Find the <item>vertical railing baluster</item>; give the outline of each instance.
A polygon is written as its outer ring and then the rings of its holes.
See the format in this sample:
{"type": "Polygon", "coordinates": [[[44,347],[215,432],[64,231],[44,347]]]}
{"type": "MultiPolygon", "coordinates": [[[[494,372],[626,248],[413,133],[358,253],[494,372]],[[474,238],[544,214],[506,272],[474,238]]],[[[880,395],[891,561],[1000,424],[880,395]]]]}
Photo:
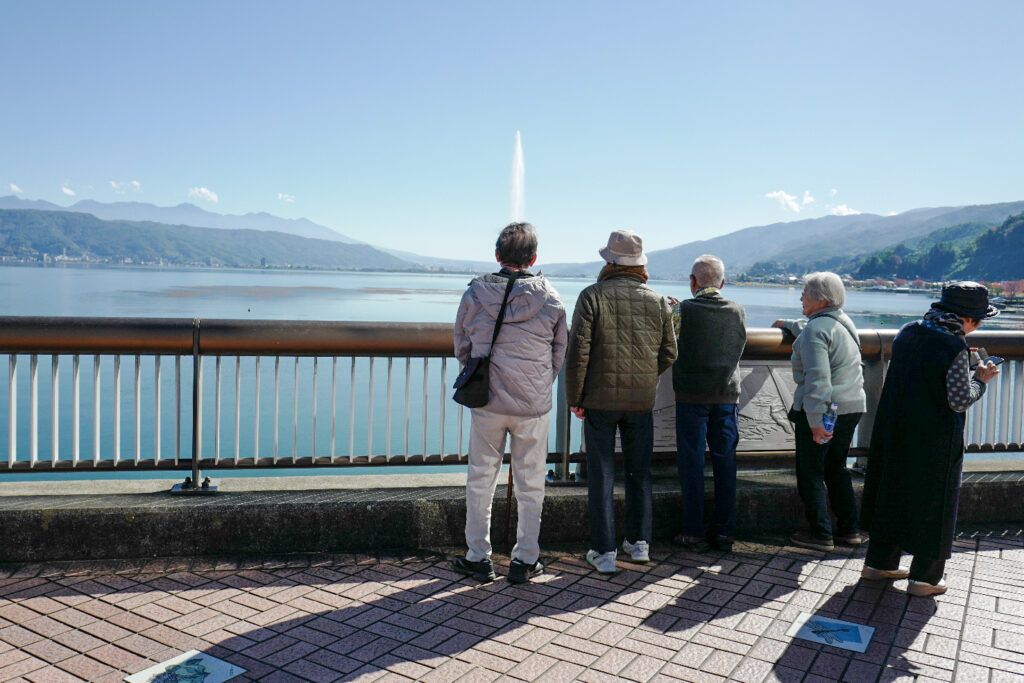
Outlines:
{"type": "Polygon", "coordinates": [[[374,356],[369,357],[369,386],[367,430],[367,456],[371,461],[373,456],[373,411],[374,389],[374,356]]]}
{"type": "Polygon", "coordinates": [[[393,380],[393,357],[389,355],[387,366],[387,387],[386,410],[386,460],[389,460],[391,456],[391,442],[392,438],[391,427],[392,396],[393,380]]]}
{"type": "Polygon", "coordinates": [[[99,463],[101,458],[101,390],[101,359],[99,355],[94,355],[93,380],[93,390],[94,394],[93,399],[94,428],[93,443],[93,459],[94,465],[99,463]]]}
{"type": "Polygon", "coordinates": [[[313,356],[313,387],[312,410],[312,441],[311,445],[312,449],[311,456],[313,462],[316,462],[317,452],[316,444],[317,438],[318,399],[318,357],[313,356]]]}
{"type": "Polygon", "coordinates": [[[34,469],[38,461],[38,354],[31,354],[30,359],[30,459],[31,465],[34,469]]]}
{"type": "Polygon", "coordinates": [[[134,462],[136,466],[140,463],[141,455],[141,355],[135,355],[135,367],[134,388],[135,410],[134,414],[135,432],[135,449],[134,462]]]}
{"type": "Polygon", "coordinates": [[[1004,366],[1004,370],[997,378],[999,382],[999,418],[998,431],[996,443],[1000,443],[1005,445],[1010,443],[1010,416],[1011,398],[1012,380],[1008,372],[1011,368],[1004,366]]]}
{"type": "Polygon", "coordinates": [[[181,425],[182,421],[181,410],[181,354],[175,357],[175,444],[174,459],[175,465],[179,465],[181,454],[181,425]]]}
{"type": "Polygon", "coordinates": [[[463,410],[464,406],[460,404],[458,410],[458,455],[460,460],[464,453],[463,442],[464,439],[463,434],[464,427],[463,418],[464,413],[463,410]]]}
{"type": "Polygon", "coordinates": [[[275,388],[274,392],[275,396],[274,411],[274,438],[273,461],[274,465],[278,462],[279,448],[279,424],[280,402],[280,356],[275,356],[275,388]]]}
{"type": "Polygon", "coordinates": [[[425,459],[427,452],[427,436],[428,414],[428,390],[429,358],[423,357],[423,377],[422,398],[423,402],[422,419],[422,453],[425,459]]]}
{"type": "Polygon", "coordinates": [[[154,423],[155,430],[154,435],[154,462],[159,465],[162,455],[161,415],[162,409],[162,387],[161,356],[155,354],[154,359],[155,408],[154,423]]]}
{"type": "Polygon", "coordinates": [[[411,412],[411,357],[406,356],[405,387],[404,427],[404,449],[403,453],[407,458],[410,454],[410,434],[411,412]]]}
{"type": "Polygon", "coordinates": [[[219,464],[221,449],[221,413],[222,403],[221,390],[222,368],[222,356],[218,355],[215,358],[215,409],[214,446],[215,450],[214,455],[214,463],[219,464]]]}
{"type": "Polygon", "coordinates": [[[254,426],[254,444],[253,451],[254,465],[259,459],[260,408],[261,367],[261,357],[256,355],[255,366],[255,390],[254,395],[255,399],[254,410],[255,415],[254,426]]]}
{"type": "Polygon", "coordinates": [[[350,409],[349,432],[350,439],[349,444],[349,463],[353,462],[354,456],[355,424],[355,400],[356,378],[356,358],[353,356],[351,360],[350,373],[350,409]]]}
{"type": "Polygon", "coordinates": [[[16,461],[17,451],[17,354],[11,353],[9,357],[9,467],[13,467],[16,461]]]}
{"type": "Polygon", "coordinates": [[[234,462],[236,467],[240,458],[240,410],[241,398],[240,394],[241,384],[241,356],[236,356],[235,379],[235,399],[234,432],[234,462]]]}
{"type": "Polygon", "coordinates": [[[970,434],[969,443],[979,444],[984,442],[982,431],[984,406],[985,401],[983,400],[974,404],[969,410],[971,414],[968,419],[970,424],[970,434]]]}
{"type": "Polygon", "coordinates": [[[296,355],[294,366],[293,393],[293,445],[292,462],[295,463],[297,459],[298,414],[299,397],[299,357],[296,355]]]}
{"type": "Polygon", "coordinates": [[[1013,412],[1014,420],[1014,441],[1019,449],[1024,446],[1024,360],[1012,360],[1009,364],[1013,366],[1014,374],[1014,408],[1013,412]]]}
{"type": "Polygon", "coordinates": [[[332,464],[335,460],[336,454],[336,431],[337,409],[337,356],[332,357],[332,387],[331,420],[331,447],[330,456],[332,464]]]}
{"type": "Polygon", "coordinates": [[[73,376],[72,429],[73,465],[77,467],[80,457],[80,358],[79,354],[73,354],[73,376]]]}
{"type": "MultiPolygon", "coordinates": [[[[198,364],[198,371],[195,373],[197,386],[194,394],[195,414],[193,418],[194,428],[195,432],[193,437],[194,445],[194,454],[195,462],[201,462],[203,441],[202,436],[203,432],[204,364],[204,356],[193,354],[194,362],[198,364]]],[[[194,486],[199,485],[199,482],[194,482],[194,486]]],[[[194,467],[193,471],[197,471],[194,467]]]]}
{"type": "Polygon", "coordinates": [[[446,408],[446,387],[447,377],[446,373],[447,363],[447,358],[442,358],[441,367],[440,398],[440,441],[439,452],[442,457],[445,455],[445,430],[446,408]]]}
{"type": "Polygon", "coordinates": [[[59,376],[59,355],[53,353],[52,358],[52,437],[51,461],[53,465],[57,465],[59,458],[59,384],[58,380],[59,376]]]}
{"type": "Polygon", "coordinates": [[[1000,377],[997,376],[990,385],[985,397],[984,396],[985,408],[985,432],[983,442],[987,444],[992,444],[998,441],[996,430],[997,419],[999,407],[998,403],[999,395],[999,384],[1000,377]]]}
{"type": "Polygon", "coordinates": [[[121,356],[115,353],[114,358],[114,462],[115,468],[120,461],[121,449],[121,404],[120,381],[121,373],[120,364],[121,356]]]}

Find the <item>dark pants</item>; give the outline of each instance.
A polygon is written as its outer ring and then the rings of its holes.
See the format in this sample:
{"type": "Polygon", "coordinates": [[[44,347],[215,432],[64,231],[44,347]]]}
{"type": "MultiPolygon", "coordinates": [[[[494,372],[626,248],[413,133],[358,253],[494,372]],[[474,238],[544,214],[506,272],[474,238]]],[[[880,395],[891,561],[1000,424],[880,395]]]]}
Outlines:
{"type": "Polygon", "coordinates": [[[591,548],[601,554],[617,549],[613,502],[615,433],[617,428],[621,436],[625,473],[625,538],[631,542],[642,540],[650,541],[652,533],[652,500],[650,466],[653,447],[653,412],[585,410],[584,431],[587,453],[589,508],[591,535],[591,548]]]}
{"type": "MultiPolygon", "coordinates": [[[[882,570],[893,570],[898,569],[901,555],[901,548],[898,544],[879,541],[872,538],[869,542],[865,563],[869,567],[882,570]]],[[[945,560],[935,560],[914,555],[911,565],[909,579],[917,581],[921,581],[936,585],[943,579],[945,560]]]]}
{"type": "Polygon", "coordinates": [[[846,414],[839,416],[830,441],[824,444],[816,444],[804,411],[795,411],[791,414],[795,417],[796,467],[798,491],[804,506],[810,535],[821,540],[833,538],[832,522],[828,508],[830,502],[837,519],[837,533],[842,536],[858,532],[858,518],[852,481],[846,462],[853,435],[862,413],[846,414]]]}
{"type": "Polygon", "coordinates": [[[676,403],[677,463],[685,516],[684,535],[701,538],[707,533],[704,521],[704,481],[705,447],[710,451],[714,477],[715,507],[714,522],[718,536],[733,537],[735,529],[736,481],[736,450],[738,442],[738,406],[734,404],[717,404],[711,405],[676,403]]]}

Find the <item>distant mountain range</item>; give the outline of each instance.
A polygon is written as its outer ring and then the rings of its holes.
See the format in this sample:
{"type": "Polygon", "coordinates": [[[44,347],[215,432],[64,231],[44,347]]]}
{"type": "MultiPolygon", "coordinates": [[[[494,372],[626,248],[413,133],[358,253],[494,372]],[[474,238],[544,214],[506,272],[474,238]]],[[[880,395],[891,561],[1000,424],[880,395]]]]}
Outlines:
{"type": "Polygon", "coordinates": [[[123,220],[106,221],[88,213],[15,209],[0,209],[0,258],[17,261],[76,260],[91,262],[248,267],[300,267],[359,270],[416,270],[418,266],[366,245],[310,238],[264,230],[209,228],[123,220]]]}
{"type": "MultiPolygon", "coordinates": [[[[969,223],[999,224],[1010,216],[1024,211],[1024,201],[1000,204],[916,209],[892,216],[861,214],[849,216],[830,216],[747,228],[706,240],[691,242],[672,248],[648,252],[648,269],[653,277],[664,279],[686,279],[694,258],[706,253],[715,254],[724,260],[729,273],[736,274],[747,271],[758,263],[771,262],[792,268],[793,273],[826,268],[837,268],[856,257],[894,246],[898,242],[924,236],[938,229],[969,223]]],[[[559,263],[545,265],[544,272],[551,275],[577,275],[595,277],[603,264],[600,260],[586,263],[559,263]]]]}
{"type": "Polygon", "coordinates": [[[87,213],[106,220],[147,221],[172,225],[230,229],[243,229],[280,232],[305,237],[357,244],[365,243],[303,218],[297,219],[286,219],[263,212],[240,215],[223,214],[207,211],[191,203],[182,203],[175,206],[164,207],[142,202],[124,202],[104,203],[91,200],[81,200],[67,207],[42,200],[26,200],[13,195],[0,197],[0,209],[30,209],[87,213]]]}
{"type": "MultiPolygon", "coordinates": [[[[83,199],[70,207],[11,196],[0,197],[0,256],[31,261],[45,254],[91,255],[101,259],[173,263],[202,263],[245,266],[262,264],[336,268],[489,272],[497,266],[491,259],[470,260],[427,257],[405,251],[371,246],[306,219],[286,219],[263,213],[220,215],[187,203],[167,208],[139,202],[102,203],[83,199]],[[144,236],[155,241],[148,245],[139,240],[144,236]]],[[[648,270],[655,279],[685,279],[694,258],[706,252],[724,259],[729,274],[781,272],[803,273],[821,268],[866,274],[903,264],[901,272],[948,272],[982,260],[968,261],[968,248],[1009,217],[1024,212],[1024,201],[985,205],[917,209],[891,216],[867,214],[832,216],[745,228],[722,236],[649,252],[648,270]]],[[[595,277],[604,263],[598,261],[545,264],[542,269],[547,275],[595,277]]],[[[1000,272],[1017,267],[1000,261],[1000,272]]]]}

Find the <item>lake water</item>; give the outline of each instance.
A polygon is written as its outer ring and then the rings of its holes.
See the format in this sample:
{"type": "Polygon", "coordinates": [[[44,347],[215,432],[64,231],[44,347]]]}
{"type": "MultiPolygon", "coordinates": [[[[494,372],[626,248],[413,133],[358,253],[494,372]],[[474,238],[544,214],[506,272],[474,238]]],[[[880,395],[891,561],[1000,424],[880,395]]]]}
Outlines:
{"type": "MultiPolygon", "coordinates": [[[[430,322],[452,322],[460,299],[471,276],[465,274],[371,273],[266,270],[151,269],[95,267],[8,267],[0,267],[0,302],[6,315],[269,319],[430,322]]],[[[375,377],[373,434],[366,428],[368,360],[359,360],[354,370],[360,382],[354,397],[349,390],[351,362],[344,358],[340,363],[337,416],[347,429],[350,405],[357,405],[356,427],[351,435],[339,434],[337,455],[348,455],[351,442],[358,455],[372,442],[374,453],[382,453],[388,435],[379,417],[386,411],[384,373],[378,363],[375,377]]],[[[300,389],[296,389],[293,359],[282,360],[279,442],[282,457],[311,452],[311,430],[292,427],[310,423],[312,359],[299,360],[300,389]]],[[[928,294],[849,291],[845,309],[860,328],[895,328],[922,315],[935,297],[928,294]]],[[[800,316],[799,287],[734,287],[725,293],[745,306],[750,327],[766,327],[777,319],[800,316]]],[[[184,383],[182,434],[176,435],[172,422],[174,413],[173,362],[163,362],[161,441],[165,458],[179,436],[183,455],[189,452],[190,389],[191,359],[182,360],[184,383]]],[[[275,364],[268,358],[261,364],[259,452],[264,457],[275,438],[272,421],[275,364]]],[[[133,380],[134,358],[122,359],[122,457],[132,457],[135,448],[133,380]]],[[[413,416],[410,443],[437,439],[440,429],[431,416],[426,436],[416,420],[425,408],[437,412],[437,400],[422,398],[422,364],[413,370],[409,412],[413,416]]],[[[82,358],[82,457],[92,458],[92,358],[82,358]]],[[[233,361],[224,364],[223,457],[231,457],[235,451],[233,420],[235,368],[233,361]]],[[[40,360],[39,446],[42,457],[50,452],[49,357],[40,360]]],[[[324,413],[331,404],[331,363],[322,361],[317,392],[320,414],[317,452],[319,456],[330,439],[328,418],[324,413]]],[[[70,454],[70,360],[64,359],[61,368],[61,457],[70,454]]],[[[570,316],[577,296],[592,280],[552,277],[552,283],[563,296],[570,316]]],[[[251,421],[243,416],[238,445],[242,458],[252,453],[258,440],[251,421]]],[[[111,405],[102,408],[101,436],[103,457],[109,457],[114,430],[111,405]]],[[[649,284],[663,294],[684,298],[689,295],[687,282],[654,280],[649,284]]],[[[255,359],[244,359],[240,369],[243,402],[255,386],[255,359]]],[[[143,419],[138,438],[146,455],[156,439],[154,421],[143,419]]],[[[0,392],[0,443],[7,443],[8,392],[0,392]]],[[[107,357],[101,367],[104,402],[113,380],[112,358],[107,357]]],[[[456,407],[452,403],[444,434],[450,446],[460,435],[451,415],[456,407]]],[[[19,415],[19,441],[27,443],[28,413],[23,402],[19,415]]],[[[19,397],[28,397],[27,361],[19,366],[19,397]]],[[[204,455],[213,443],[212,419],[204,418],[204,455]]],[[[142,406],[152,406],[156,390],[143,379],[142,406]]],[[[152,357],[141,359],[141,376],[151,380],[154,372],[152,357]]],[[[213,380],[207,374],[204,397],[207,406],[214,405],[213,380]]],[[[1004,326],[1022,328],[1021,320],[995,319],[1004,326]]],[[[392,439],[405,439],[399,423],[391,429],[392,439]]],[[[212,360],[205,361],[205,372],[212,373],[212,360]]],[[[382,471],[378,468],[355,468],[358,472],[382,471]]],[[[404,361],[396,364],[396,373],[404,372],[404,361]]],[[[458,370],[449,362],[448,375],[458,370]]],[[[439,364],[431,371],[436,381],[439,364]]],[[[19,449],[19,460],[29,456],[19,449]]]]}

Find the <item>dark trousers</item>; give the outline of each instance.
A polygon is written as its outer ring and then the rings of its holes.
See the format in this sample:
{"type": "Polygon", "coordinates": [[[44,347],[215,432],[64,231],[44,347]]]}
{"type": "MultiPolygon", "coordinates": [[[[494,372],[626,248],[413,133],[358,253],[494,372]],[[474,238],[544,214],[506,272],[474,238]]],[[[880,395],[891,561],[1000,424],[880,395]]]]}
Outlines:
{"type": "Polygon", "coordinates": [[[701,538],[707,534],[704,519],[704,472],[706,447],[711,453],[714,480],[715,502],[714,522],[718,536],[733,537],[735,528],[736,486],[736,450],[738,442],[738,406],[734,404],[715,404],[711,405],[676,403],[677,464],[684,509],[684,535],[701,538]]]}
{"type": "Polygon", "coordinates": [[[858,518],[852,481],[846,462],[853,435],[862,413],[846,414],[839,416],[830,441],[824,444],[816,444],[804,411],[794,411],[796,452],[795,456],[798,491],[804,506],[810,536],[821,539],[833,539],[832,521],[829,512],[829,502],[837,519],[837,533],[842,536],[858,532],[858,518]]]}
{"type": "Polygon", "coordinates": [[[625,515],[625,538],[631,542],[642,540],[650,541],[652,533],[652,499],[650,467],[653,445],[653,413],[649,412],[596,410],[587,408],[585,413],[584,430],[587,453],[589,507],[591,534],[591,548],[601,554],[616,550],[613,489],[614,483],[614,451],[616,429],[620,432],[624,459],[625,515]]]}
{"type": "MultiPolygon", "coordinates": [[[[866,565],[875,569],[888,570],[898,569],[901,555],[901,549],[899,545],[876,540],[872,538],[869,543],[865,561],[866,565]]],[[[917,581],[921,581],[936,585],[943,579],[945,560],[935,560],[914,555],[911,565],[909,579],[917,581]]]]}

